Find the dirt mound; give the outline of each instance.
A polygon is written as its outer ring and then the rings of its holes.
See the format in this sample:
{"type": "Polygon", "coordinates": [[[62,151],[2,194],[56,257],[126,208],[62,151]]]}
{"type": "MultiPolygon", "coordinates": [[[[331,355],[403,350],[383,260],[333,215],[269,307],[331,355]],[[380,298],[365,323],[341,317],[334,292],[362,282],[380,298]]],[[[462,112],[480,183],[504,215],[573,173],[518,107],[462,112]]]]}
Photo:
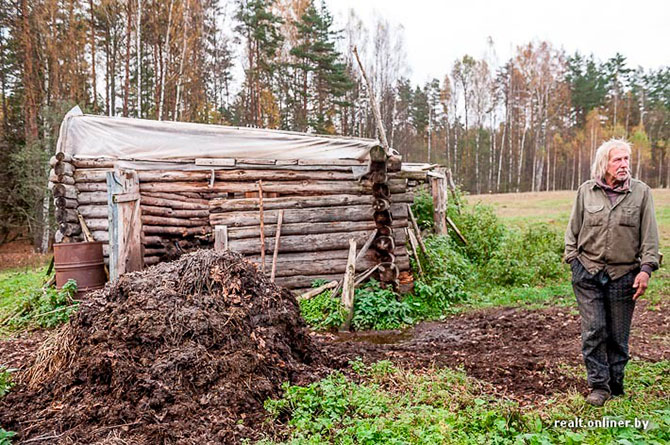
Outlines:
{"type": "Polygon", "coordinates": [[[86,443],[120,439],[136,443],[229,443],[238,441],[240,437],[257,438],[262,434],[263,400],[280,395],[281,382],[294,380],[316,357],[296,301],[288,292],[279,289],[237,254],[200,251],[170,263],[163,263],[143,271],[125,275],[103,290],[91,294],[72,320],[43,346],[30,369],[22,375],[22,383],[0,402],[0,423],[5,429],[18,431],[20,441],[86,443]]]}

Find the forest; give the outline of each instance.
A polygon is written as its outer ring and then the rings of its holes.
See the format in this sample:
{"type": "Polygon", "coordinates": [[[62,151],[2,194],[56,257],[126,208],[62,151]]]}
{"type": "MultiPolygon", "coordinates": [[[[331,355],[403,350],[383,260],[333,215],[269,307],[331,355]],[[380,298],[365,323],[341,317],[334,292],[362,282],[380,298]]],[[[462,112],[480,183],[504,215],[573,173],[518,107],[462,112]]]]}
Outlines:
{"type": "Polygon", "coordinates": [[[633,145],[633,175],[655,188],[670,185],[670,157],[668,153],[670,102],[670,68],[631,67],[622,53],[600,59],[598,55],[566,54],[559,42],[537,41],[520,42],[509,60],[497,60],[494,42],[489,39],[483,56],[464,55],[456,60],[444,60],[444,71],[425,84],[411,83],[402,24],[393,24],[379,14],[368,24],[353,11],[337,21],[325,3],[312,0],[8,0],[0,4],[0,163],[0,244],[20,232],[39,240],[50,223],[51,198],[47,191],[48,159],[53,154],[62,116],[75,104],[89,114],[268,128],[372,138],[378,137],[369,101],[378,101],[389,142],[407,161],[439,163],[449,167],[461,189],[473,193],[490,193],[576,189],[588,176],[590,160],[599,143],[612,137],[627,138],[633,145]],[[357,47],[373,87],[368,91],[351,50],[357,47]]]}

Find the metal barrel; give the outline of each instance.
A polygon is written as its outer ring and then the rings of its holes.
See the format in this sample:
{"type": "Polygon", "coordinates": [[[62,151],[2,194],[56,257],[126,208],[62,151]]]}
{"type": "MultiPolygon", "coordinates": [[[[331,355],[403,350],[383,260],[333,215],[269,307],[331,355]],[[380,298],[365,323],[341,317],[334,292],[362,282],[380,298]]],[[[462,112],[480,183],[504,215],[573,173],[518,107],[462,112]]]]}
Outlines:
{"type": "Polygon", "coordinates": [[[106,281],[106,275],[104,267],[104,262],[102,246],[103,242],[79,242],[75,243],[66,243],[54,244],[54,262],[56,274],[56,284],[59,289],[70,279],[76,280],[78,289],[76,295],[78,299],[90,291],[102,288],[106,281]]]}

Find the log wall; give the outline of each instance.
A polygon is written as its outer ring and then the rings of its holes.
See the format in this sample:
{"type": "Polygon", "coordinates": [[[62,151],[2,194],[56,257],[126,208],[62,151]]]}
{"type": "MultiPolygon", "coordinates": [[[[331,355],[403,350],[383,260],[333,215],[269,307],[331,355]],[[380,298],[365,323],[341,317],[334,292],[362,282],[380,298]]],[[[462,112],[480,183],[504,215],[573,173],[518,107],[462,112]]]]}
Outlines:
{"type": "MultiPolygon", "coordinates": [[[[269,271],[272,264],[278,213],[284,211],[276,270],[277,283],[293,289],[309,288],[312,281],[321,278],[341,277],[345,269],[350,238],[355,238],[359,246],[363,245],[378,225],[373,218],[373,185],[375,178],[355,180],[350,167],[339,165],[319,165],[311,162],[303,165],[233,165],[210,170],[189,171],[139,170],[144,256],[147,265],[176,258],[184,252],[198,248],[214,246],[213,227],[219,225],[227,226],[229,248],[258,263],[261,257],[260,217],[257,181],[262,181],[265,258],[265,270],[269,271]]],[[[68,159],[68,167],[62,166],[53,172],[54,186],[58,184],[57,213],[63,229],[58,241],[82,241],[77,212],[81,214],[94,239],[105,242],[103,249],[107,262],[108,248],[108,228],[106,175],[115,165],[110,159],[80,160],[68,159]]],[[[425,173],[389,171],[387,180],[391,195],[392,237],[395,242],[393,256],[399,270],[406,271],[410,269],[404,228],[408,226],[407,204],[413,202],[413,194],[408,187],[408,180],[415,183],[425,178],[425,173]]],[[[376,249],[370,249],[357,265],[357,271],[363,271],[380,261],[376,249]]]]}

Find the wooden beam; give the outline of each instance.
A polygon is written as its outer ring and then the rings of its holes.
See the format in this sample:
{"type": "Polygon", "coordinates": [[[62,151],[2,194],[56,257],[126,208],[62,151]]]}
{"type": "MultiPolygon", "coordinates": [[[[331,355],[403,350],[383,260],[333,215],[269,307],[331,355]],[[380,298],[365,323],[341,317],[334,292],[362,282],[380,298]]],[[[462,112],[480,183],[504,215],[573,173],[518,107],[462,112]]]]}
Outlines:
{"type": "Polygon", "coordinates": [[[227,226],[223,225],[217,225],[214,229],[214,234],[215,238],[214,249],[215,251],[220,252],[224,251],[228,249],[228,230],[227,226]]]}
{"type": "Polygon", "coordinates": [[[343,280],[342,303],[346,313],[345,318],[339,329],[341,331],[349,331],[353,316],[354,304],[354,284],[356,265],[356,243],[355,239],[349,239],[349,255],[343,280]]]}
{"type": "Polygon", "coordinates": [[[275,240],[275,246],[273,256],[272,266],[271,273],[271,281],[274,283],[276,270],[278,253],[279,253],[280,241],[283,216],[284,211],[282,209],[279,214],[277,223],[276,227],[275,240]]]}

